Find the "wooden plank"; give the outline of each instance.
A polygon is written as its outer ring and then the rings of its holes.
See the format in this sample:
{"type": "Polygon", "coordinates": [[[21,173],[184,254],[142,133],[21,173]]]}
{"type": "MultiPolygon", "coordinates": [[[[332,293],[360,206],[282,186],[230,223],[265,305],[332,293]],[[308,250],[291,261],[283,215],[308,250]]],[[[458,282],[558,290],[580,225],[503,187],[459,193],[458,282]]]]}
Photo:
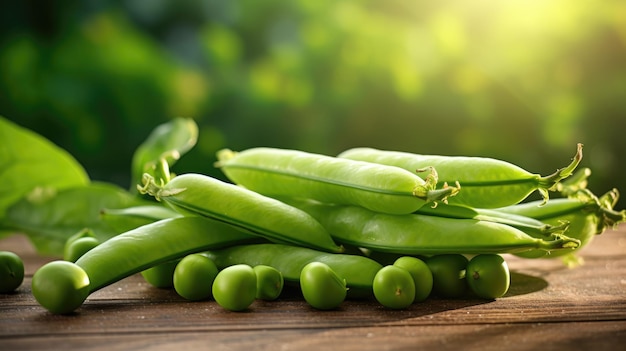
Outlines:
{"type": "Polygon", "coordinates": [[[48,313],[34,301],[29,288],[32,275],[36,268],[51,258],[37,256],[22,236],[0,240],[0,249],[17,251],[24,258],[27,269],[27,278],[17,293],[0,295],[0,344],[11,349],[135,349],[140,348],[161,349],[184,346],[198,347],[211,345],[211,349],[304,349],[340,346],[347,350],[412,348],[417,345],[441,349],[527,349],[539,347],[543,350],[592,347],[596,350],[608,349],[626,340],[626,225],[597,237],[591,245],[582,251],[586,264],[573,269],[566,268],[559,260],[529,260],[507,255],[507,260],[513,273],[511,289],[505,297],[494,301],[471,299],[448,300],[433,298],[402,311],[393,311],[384,308],[374,301],[347,301],[336,311],[316,311],[303,302],[297,292],[289,291],[276,302],[256,301],[247,313],[226,312],[213,301],[187,302],[176,295],[174,291],[154,288],[145,283],[139,274],[95,292],[73,316],[58,316],[48,313]]]}

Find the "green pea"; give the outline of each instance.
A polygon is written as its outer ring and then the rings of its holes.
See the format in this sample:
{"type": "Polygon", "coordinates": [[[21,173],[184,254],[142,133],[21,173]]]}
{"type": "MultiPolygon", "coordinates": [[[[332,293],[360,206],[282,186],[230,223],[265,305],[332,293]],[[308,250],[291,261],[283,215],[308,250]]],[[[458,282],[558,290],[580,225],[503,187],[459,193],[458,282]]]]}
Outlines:
{"type": "Polygon", "coordinates": [[[451,298],[459,298],[466,294],[468,289],[467,282],[465,278],[468,259],[464,256],[460,254],[442,254],[429,257],[426,262],[432,273],[433,277],[433,292],[440,297],[451,298]]]}
{"type": "Polygon", "coordinates": [[[487,299],[493,299],[501,297],[508,291],[510,284],[510,274],[508,266],[502,256],[494,254],[484,254],[475,256],[468,262],[466,273],[466,279],[471,290],[479,297],[487,299]]]}
{"type": "Polygon", "coordinates": [[[90,290],[90,282],[89,277],[85,271],[75,263],[61,260],[50,262],[44,265],[37,270],[33,276],[31,284],[32,293],[38,303],[49,311],[56,314],[67,314],[73,311],[82,304],[89,294],[90,290]]]}
{"type": "Polygon", "coordinates": [[[75,262],[82,256],[86,253],[100,244],[100,242],[97,238],[88,236],[75,239],[65,248],[64,255],[64,260],[71,262],[75,262]]]}
{"type": "Polygon", "coordinates": [[[341,277],[326,264],[321,262],[312,262],[304,266],[301,272],[300,279],[300,286],[304,299],[313,307],[320,310],[329,310],[339,307],[346,297],[347,293],[346,280],[341,277]]]}
{"type": "Polygon", "coordinates": [[[397,266],[391,265],[387,265],[380,270],[376,275],[373,284],[373,289],[376,300],[384,306],[393,309],[403,309],[408,307],[415,301],[415,283],[409,271],[397,266]]]}
{"type": "Polygon", "coordinates": [[[173,283],[175,291],[182,297],[188,300],[195,301],[210,299],[212,296],[212,285],[218,273],[218,269],[213,260],[201,254],[190,254],[181,259],[175,268],[173,275],[173,283]]]}
{"type": "Polygon", "coordinates": [[[415,286],[415,298],[413,302],[423,302],[431,294],[433,285],[433,276],[427,264],[422,260],[418,258],[409,256],[404,256],[397,259],[393,264],[393,265],[407,270],[412,276],[415,286]]]}
{"type": "Polygon", "coordinates": [[[171,288],[174,286],[173,279],[174,271],[179,261],[178,259],[159,264],[140,272],[145,281],[154,287],[159,288],[171,288]]]}
{"type": "Polygon", "coordinates": [[[273,267],[265,265],[258,265],[253,267],[254,270],[257,277],[257,291],[256,298],[263,300],[274,300],[278,298],[282,291],[284,284],[284,279],[282,273],[273,267]]]}
{"type": "Polygon", "coordinates": [[[212,293],[215,300],[221,307],[231,311],[242,311],[248,308],[254,301],[256,297],[257,278],[255,272],[251,266],[243,264],[237,264],[223,269],[216,275],[212,288],[212,293]]]}
{"type": "Polygon", "coordinates": [[[13,252],[7,251],[0,251],[0,293],[9,293],[14,291],[22,284],[24,277],[24,265],[21,257],[13,252]]]}
{"type": "Polygon", "coordinates": [[[377,262],[364,256],[343,254],[335,254],[323,252],[307,248],[281,244],[264,243],[262,244],[238,245],[217,250],[213,250],[206,252],[216,263],[219,268],[224,268],[235,264],[244,263],[251,266],[266,265],[276,268],[283,276],[285,283],[295,285],[299,284],[302,268],[312,262],[321,262],[326,264],[341,277],[345,277],[348,290],[348,296],[354,298],[372,298],[372,282],[375,275],[382,266],[377,262]]]}

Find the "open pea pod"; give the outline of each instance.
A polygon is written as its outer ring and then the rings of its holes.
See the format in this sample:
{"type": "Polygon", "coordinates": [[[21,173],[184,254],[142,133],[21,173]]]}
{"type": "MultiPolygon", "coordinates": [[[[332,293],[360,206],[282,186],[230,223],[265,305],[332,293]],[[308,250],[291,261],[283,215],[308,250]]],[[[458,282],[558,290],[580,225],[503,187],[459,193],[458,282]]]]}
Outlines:
{"type": "Polygon", "coordinates": [[[192,148],[196,144],[198,136],[198,127],[194,120],[189,118],[176,118],[168,122],[157,126],[148,137],[136,150],[133,156],[132,163],[132,182],[130,188],[132,192],[136,192],[136,185],[141,183],[142,176],[146,173],[154,177],[157,181],[166,183],[169,179],[169,168],[184,154],[192,148]]]}

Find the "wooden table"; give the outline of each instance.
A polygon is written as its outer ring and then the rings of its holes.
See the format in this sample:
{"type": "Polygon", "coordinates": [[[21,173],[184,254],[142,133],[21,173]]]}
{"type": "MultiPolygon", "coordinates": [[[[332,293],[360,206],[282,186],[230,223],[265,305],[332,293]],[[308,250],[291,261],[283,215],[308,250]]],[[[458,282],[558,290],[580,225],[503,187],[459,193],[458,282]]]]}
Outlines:
{"type": "Polygon", "coordinates": [[[52,315],[37,304],[30,293],[30,283],[33,272],[49,259],[37,256],[25,237],[15,236],[0,240],[0,250],[11,250],[21,255],[25,261],[27,278],[15,294],[0,295],[0,350],[121,350],[202,348],[209,350],[361,350],[413,350],[417,349],[442,350],[613,350],[626,344],[626,224],[596,237],[582,252],[585,264],[573,269],[566,268],[559,260],[526,260],[506,255],[512,274],[512,286],[506,297],[493,301],[473,299],[449,300],[432,298],[406,310],[396,311],[386,309],[373,301],[346,301],[340,309],[326,312],[313,310],[293,291],[274,302],[256,301],[247,312],[227,312],[213,302],[186,302],[173,291],[153,288],[136,275],[94,293],[74,315],[64,316],[52,315]]]}

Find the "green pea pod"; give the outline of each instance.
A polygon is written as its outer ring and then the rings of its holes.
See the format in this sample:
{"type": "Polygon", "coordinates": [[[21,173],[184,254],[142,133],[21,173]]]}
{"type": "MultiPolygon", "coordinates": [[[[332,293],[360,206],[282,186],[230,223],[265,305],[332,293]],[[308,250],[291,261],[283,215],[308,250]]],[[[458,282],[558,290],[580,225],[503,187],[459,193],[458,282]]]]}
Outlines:
{"type": "Polygon", "coordinates": [[[497,211],[493,209],[484,209],[472,208],[464,206],[444,204],[440,204],[435,207],[425,206],[414,213],[417,214],[435,216],[458,219],[473,219],[504,224],[512,226],[528,234],[538,237],[545,237],[551,234],[563,234],[567,229],[569,224],[566,220],[560,223],[550,224],[541,221],[537,219],[522,215],[497,211]]]}
{"type": "Polygon", "coordinates": [[[578,240],[555,234],[547,238],[535,238],[509,225],[472,219],[454,219],[436,216],[414,214],[404,215],[392,215],[377,213],[360,207],[335,205],[303,200],[289,200],[289,204],[302,209],[310,214],[326,227],[336,241],[376,251],[406,255],[428,255],[449,253],[464,254],[503,253],[512,253],[538,249],[549,251],[562,249],[569,251],[579,245],[578,240]]]}
{"type": "Polygon", "coordinates": [[[330,235],[318,222],[305,212],[283,203],[275,199],[267,197],[252,191],[208,176],[197,174],[183,174],[175,177],[169,182],[161,186],[157,185],[152,177],[146,173],[144,180],[144,187],[139,189],[141,193],[147,193],[164,202],[180,213],[187,215],[197,215],[214,219],[233,225],[250,233],[267,238],[272,241],[310,247],[330,252],[342,252],[343,248],[335,244],[330,235]]]}
{"type": "Polygon", "coordinates": [[[155,222],[163,219],[181,217],[181,214],[167,207],[160,205],[144,205],[142,206],[136,206],[125,208],[117,208],[113,209],[107,208],[101,210],[100,215],[102,220],[109,226],[120,232],[125,232],[143,225],[155,222]]]}
{"type": "Polygon", "coordinates": [[[548,176],[542,176],[531,173],[511,163],[492,158],[456,156],[424,155],[404,152],[380,150],[369,148],[355,148],[344,151],[338,157],[347,159],[365,161],[394,166],[413,171],[427,167],[435,167],[439,176],[439,184],[454,184],[459,183],[462,188],[458,195],[449,199],[449,204],[460,204],[478,208],[495,208],[507,206],[519,203],[535,191],[539,191],[546,202],[549,197],[549,190],[556,190],[558,183],[572,174],[582,159],[582,144],[578,144],[576,154],[569,165],[548,176]]]}
{"type": "Polygon", "coordinates": [[[432,167],[425,181],[414,173],[415,169],[409,171],[394,167],[344,159],[294,150],[267,148],[253,148],[237,153],[227,149],[219,151],[217,165],[231,181],[252,190],[268,196],[293,196],[310,198],[325,202],[358,205],[379,212],[394,214],[405,214],[413,212],[428,203],[444,201],[450,196],[457,194],[458,188],[448,187],[436,190],[437,178],[436,172],[432,167]]]}
{"type": "Polygon", "coordinates": [[[55,260],[39,268],[33,277],[32,288],[36,300],[54,313],[68,314],[79,307],[89,294],[120,280],[154,266],[198,252],[258,241],[258,237],[251,236],[227,224],[200,217],[184,217],[163,220],[128,231],[102,243],[79,258],[75,263],[66,262],[61,266],[55,260]],[[76,277],[82,282],[80,286],[66,281],[76,277]]]}
{"type": "MultiPolygon", "coordinates": [[[[565,221],[570,223],[564,235],[580,240],[581,244],[577,250],[588,245],[596,235],[603,233],[606,229],[626,221],[626,210],[618,211],[612,209],[619,197],[618,189],[613,189],[599,198],[588,191],[580,191],[570,197],[553,199],[545,204],[539,201],[534,201],[498,209],[497,211],[511,214],[527,216],[548,223],[556,224],[565,221]]],[[[523,254],[524,257],[533,258],[553,258],[560,257],[568,253],[555,251],[548,254],[541,251],[532,251],[523,254]]]]}
{"type": "Polygon", "coordinates": [[[237,264],[246,264],[252,266],[264,265],[273,267],[282,273],[286,284],[298,285],[301,271],[309,262],[320,262],[326,264],[339,276],[345,279],[348,287],[348,297],[373,297],[372,284],[375,274],[383,267],[380,263],[363,256],[344,254],[332,254],[301,247],[270,243],[261,244],[239,245],[217,250],[211,250],[206,253],[216,264],[220,269],[237,264]]]}

